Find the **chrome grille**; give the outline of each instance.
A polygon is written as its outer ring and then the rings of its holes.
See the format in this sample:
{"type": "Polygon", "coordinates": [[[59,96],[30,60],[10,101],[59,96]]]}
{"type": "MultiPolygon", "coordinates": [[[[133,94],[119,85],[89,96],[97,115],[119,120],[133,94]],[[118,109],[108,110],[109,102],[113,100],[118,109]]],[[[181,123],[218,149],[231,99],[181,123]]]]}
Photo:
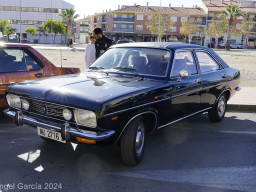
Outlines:
{"type": "Polygon", "coordinates": [[[46,103],[38,101],[31,101],[32,105],[32,110],[33,112],[49,116],[53,117],[62,118],[63,118],[62,113],[63,109],[65,109],[65,107],[63,106],[56,105],[54,104],[46,103]]]}

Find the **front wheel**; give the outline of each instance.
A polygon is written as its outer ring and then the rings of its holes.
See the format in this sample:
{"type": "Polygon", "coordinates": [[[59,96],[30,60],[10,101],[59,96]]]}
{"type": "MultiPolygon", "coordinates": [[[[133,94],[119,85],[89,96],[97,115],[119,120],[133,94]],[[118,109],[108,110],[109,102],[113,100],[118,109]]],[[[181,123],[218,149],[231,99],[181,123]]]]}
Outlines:
{"type": "Polygon", "coordinates": [[[138,118],[134,119],[127,127],[122,136],[121,143],[121,154],[123,162],[128,165],[136,165],[142,160],[144,152],[145,132],[144,119],[141,117],[138,118]]]}
{"type": "Polygon", "coordinates": [[[213,122],[218,122],[222,120],[223,119],[226,112],[227,106],[227,97],[225,93],[223,93],[219,98],[217,102],[214,104],[213,108],[208,111],[208,115],[210,120],[213,122]]]}

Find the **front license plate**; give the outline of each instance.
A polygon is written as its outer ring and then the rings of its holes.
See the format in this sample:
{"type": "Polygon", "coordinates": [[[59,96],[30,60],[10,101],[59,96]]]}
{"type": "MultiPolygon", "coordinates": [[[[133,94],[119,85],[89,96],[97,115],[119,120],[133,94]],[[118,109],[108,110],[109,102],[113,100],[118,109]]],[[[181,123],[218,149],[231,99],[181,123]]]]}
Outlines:
{"type": "Polygon", "coordinates": [[[45,137],[50,139],[64,143],[66,143],[66,141],[64,140],[62,140],[61,134],[58,132],[51,130],[39,127],[37,127],[37,131],[39,136],[45,137]]]}

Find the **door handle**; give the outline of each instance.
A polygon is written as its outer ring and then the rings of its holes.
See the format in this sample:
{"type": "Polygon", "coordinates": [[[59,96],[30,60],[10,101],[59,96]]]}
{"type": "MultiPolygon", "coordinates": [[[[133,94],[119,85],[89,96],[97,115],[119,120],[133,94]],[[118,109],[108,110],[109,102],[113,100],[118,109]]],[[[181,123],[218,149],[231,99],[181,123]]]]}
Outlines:
{"type": "Polygon", "coordinates": [[[34,74],[34,76],[39,78],[40,77],[44,75],[41,73],[36,73],[38,74],[34,74]]]}
{"type": "Polygon", "coordinates": [[[200,84],[202,80],[200,79],[196,79],[195,81],[196,83],[200,84]]]}
{"type": "Polygon", "coordinates": [[[221,74],[221,77],[224,78],[226,77],[226,74],[221,74]]]}

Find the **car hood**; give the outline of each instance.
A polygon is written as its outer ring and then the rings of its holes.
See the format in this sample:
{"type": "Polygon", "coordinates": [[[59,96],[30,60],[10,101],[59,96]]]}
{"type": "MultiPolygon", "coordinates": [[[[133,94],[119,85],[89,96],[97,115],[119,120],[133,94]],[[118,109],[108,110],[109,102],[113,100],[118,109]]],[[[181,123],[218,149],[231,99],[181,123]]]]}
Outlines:
{"type": "Polygon", "coordinates": [[[142,79],[139,77],[108,75],[104,73],[94,73],[90,72],[88,73],[74,74],[61,76],[57,76],[48,78],[33,80],[15,84],[8,88],[8,92],[15,94],[43,100],[76,107],[90,109],[92,108],[95,102],[99,103],[108,101],[109,100],[120,97],[121,95],[125,95],[134,93],[139,92],[146,89],[150,87],[158,86],[164,82],[160,81],[147,79],[142,79]]]}

